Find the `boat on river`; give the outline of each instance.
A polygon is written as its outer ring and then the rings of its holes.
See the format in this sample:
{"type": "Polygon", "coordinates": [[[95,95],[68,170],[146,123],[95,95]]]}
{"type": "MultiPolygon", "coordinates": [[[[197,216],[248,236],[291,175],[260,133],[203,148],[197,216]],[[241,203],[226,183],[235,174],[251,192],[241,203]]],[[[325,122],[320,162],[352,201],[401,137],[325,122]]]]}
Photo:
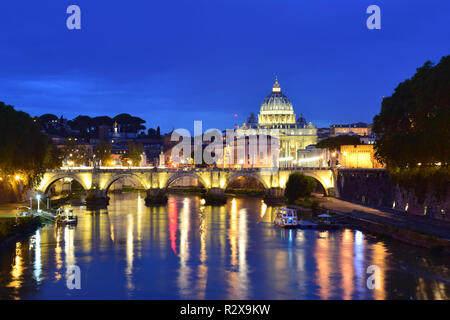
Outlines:
{"type": "Polygon", "coordinates": [[[73,210],[65,210],[63,213],[59,212],[56,216],[56,221],[57,225],[76,225],[78,221],[78,217],[73,214],[73,210]]]}
{"type": "Polygon", "coordinates": [[[285,228],[293,228],[297,227],[298,223],[297,213],[296,209],[286,208],[281,208],[277,210],[276,217],[275,216],[274,224],[280,227],[285,228]]]}

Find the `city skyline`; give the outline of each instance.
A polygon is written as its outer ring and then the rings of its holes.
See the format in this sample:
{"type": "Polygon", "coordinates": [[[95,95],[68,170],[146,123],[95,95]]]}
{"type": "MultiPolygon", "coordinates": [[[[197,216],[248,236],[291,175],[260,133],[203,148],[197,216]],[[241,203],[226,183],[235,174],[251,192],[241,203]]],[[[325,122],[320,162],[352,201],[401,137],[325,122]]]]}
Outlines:
{"type": "Polygon", "coordinates": [[[126,7],[116,4],[103,5],[79,1],[82,14],[82,29],[73,31],[65,28],[66,4],[57,5],[46,1],[25,6],[20,2],[0,4],[0,10],[9,12],[0,34],[5,40],[5,49],[0,55],[4,63],[0,86],[3,101],[34,116],[50,113],[70,118],[80,115],[96,116],[128,113],[144,118],[147,127],[161,126],[163,132],[192,125],[194,120],[202,120],[206,128],[229,128],[235,124],[234,114],[238,114],[238,123],[242,124],[251,112],[257,113],[277,76],[297,115],[303,114],[306,119],[320,128],[336,123],[370,122],[380,110],[382,97],[391,95],[398,83],[412,76],[415,70],[429,60],[437,63],[448,51],[448,45],[440,40],[450,36],[445,17],[449,4],[434,4],[425,10],[423,2],[415,1],[389,3],[382,1],[378,4],[382,10],[382,30],[368,30],[365,23],[367,4],[352,4],[342,7],[337,4],[311,3],[276,3],[266,0],[257,6],[232,2],[209,4],[201,1],[195,7],[183,2],[170,9],[167,4],[150,5],[142,2],[126,7]],[[410,33],[410,26],[415,26],[415,33],[410,33]],[[335,28],[330,27],[329,21],[334,21],[335,28]],[[277,15],[271,11],[275,5],[277,15]]]}

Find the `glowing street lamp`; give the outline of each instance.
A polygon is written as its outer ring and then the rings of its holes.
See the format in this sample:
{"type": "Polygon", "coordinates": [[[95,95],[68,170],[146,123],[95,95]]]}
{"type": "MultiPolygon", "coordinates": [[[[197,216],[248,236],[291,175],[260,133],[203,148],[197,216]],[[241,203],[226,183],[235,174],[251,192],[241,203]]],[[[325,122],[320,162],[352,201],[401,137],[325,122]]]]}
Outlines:
{"type": "Polygon", "coordinates": [[[40,203],[41,195],[38,195],[36,196],[38,208],[37,211],[40,212],[40,203]]]}

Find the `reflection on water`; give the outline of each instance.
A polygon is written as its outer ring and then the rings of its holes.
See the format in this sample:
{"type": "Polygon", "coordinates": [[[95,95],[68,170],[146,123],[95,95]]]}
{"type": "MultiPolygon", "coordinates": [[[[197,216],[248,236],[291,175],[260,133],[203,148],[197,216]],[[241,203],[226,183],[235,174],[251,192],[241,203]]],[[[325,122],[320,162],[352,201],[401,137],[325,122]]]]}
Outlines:
{"type": "Polygon", "coordinates": [[[49,225],[39,230],[27,239],[9,245],[0,251],[0,299],[92,299],[96,298],[121,299],[310,299],[449,299],[450,291],[449,258],[431,256],[428,251],[393,242],[381,242],[360,231],[347,229],[341,231],[281,230],[273,225],[275,210],[256,198],[233,198],[223,207],[204,206],[196,196],[171,196],[167,206],[149,208],[144,205],[144,198],[138,193],[111,195],[111,203],[107,210],[88,211],[83,207],[72,208],[80,218],[76,227],[58,227],[49,225]],[[66,289],[67,271],[72,265],[79,265],[81,272],[81,290],[66,289]],[[371,264],[380,267],[380,290],[369,290],[366,285],[367,269],[371,264]]]}

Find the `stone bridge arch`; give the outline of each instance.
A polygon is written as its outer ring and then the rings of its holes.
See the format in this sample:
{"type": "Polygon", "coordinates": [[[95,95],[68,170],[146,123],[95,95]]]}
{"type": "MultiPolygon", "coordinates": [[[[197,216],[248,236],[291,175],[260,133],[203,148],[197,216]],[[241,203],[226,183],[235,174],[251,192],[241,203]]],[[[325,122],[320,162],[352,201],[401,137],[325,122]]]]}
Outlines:
{"type": "Polygon", "coordinates": [[[329,196],[335,189],[335,179],[334,174],[331,170],[313,171],[306,170],[304,171],[298,171],[301,173],[307,176],[314,178],[322,187],[324,191],[324,196],[329,196]]]}
{"type": "Polygon", "coordinates": [[[89,175],[85,176],[81,174],[66,172],[68,173],[64,173],[50,174],[46,173],[43,178],[37,190],[45,194],[46,194],[51,186],[56,182],[62,179],[69,178],[74,180],[78,182],[82,186],[84,190],[88,191],[91,187],[92,181],[92,177],[89,175]]]}
{"type": "Polygon", "coordinates": [[[202,184],[205,189],[208,189],[209,185],[205,179],[200,175],[194,172],[184,171],[180,171],[182,172],[176,172],[171,174],[168,178],[163,187],[164,192],[166,192],[169,186],[175,181],[181,178],[185,177],[189,177],[193,178],[197,180],[202,184]]]}
{"type": "Polygon", "coordinates": [[[263,186],[265,190],[271,189],[270,188],[270,187],[267,183],[258,173],[252,172],[247,172],[243,171],[241,172],[234,172],[229,175],[226,179],[223,188],[225,190],[231,182],[235,180],[240,177],[251,177],[255,179],[260,182],[263,186]]]}
{"type": "Polygon", "coordinates": [[[126,178],[136,181],[146,190],[149,189],[149,183],[142,177],[134,173],[117,173],[119,174],[115,174],[108,178],[104,184],[101,189],[105,191],[104,192],[105,196],[108,192],[113,183],[121,179],[126,178]]]}

